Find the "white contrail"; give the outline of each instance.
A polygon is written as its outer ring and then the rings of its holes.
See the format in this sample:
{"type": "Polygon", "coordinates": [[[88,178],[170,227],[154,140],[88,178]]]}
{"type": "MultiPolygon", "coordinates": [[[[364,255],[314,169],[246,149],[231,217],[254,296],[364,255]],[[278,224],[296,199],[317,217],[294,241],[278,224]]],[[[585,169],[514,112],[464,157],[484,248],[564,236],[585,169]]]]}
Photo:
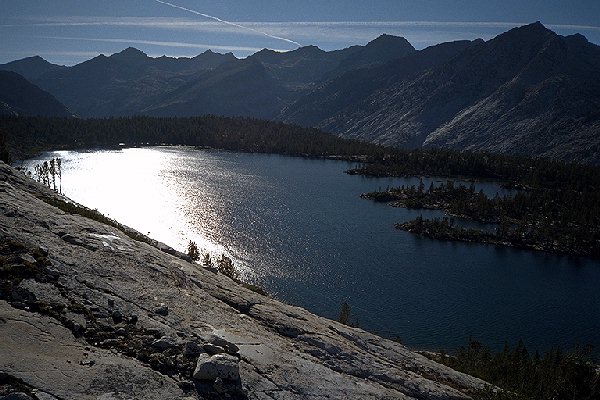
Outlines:
{"type": "Polygon", "coordinates": [[[284,41],[298,46],[302,46],[301,44],[293,40],[273,35],[266,32],[262,31],[249,27],[245,26],[221,19],[220,18],[203,13],[161,0],[154,0],[157,2],[168,6],[186,11],[200,16],[214,20],[218,22],[236,27],[243,29],[249,30],[262,35],[275,39],[284,41]]]}

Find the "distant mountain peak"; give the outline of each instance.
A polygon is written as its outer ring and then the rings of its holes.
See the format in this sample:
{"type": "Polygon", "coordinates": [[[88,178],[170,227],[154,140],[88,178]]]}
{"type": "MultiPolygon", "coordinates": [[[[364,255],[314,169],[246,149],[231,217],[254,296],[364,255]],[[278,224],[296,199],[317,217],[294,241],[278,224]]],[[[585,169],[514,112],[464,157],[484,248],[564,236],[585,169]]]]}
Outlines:
{"type": "Polygon", "coordinates": [[[373,40],[367,43],[366,47],[392,46],[409,48],[414,50],[414,48],[408,41],[408,40],[403,37],[386,34],[384,33],[373,40]]]}
{"type": "Polygon", "coordinates": [[[141,54],[146,55],[145,53],[138,49],[130,46],[131,47],[128,47],[122,51],[121,52],[121,53],[126,54],[141,54]]]}
{"type": "Polygon", "coordinates": [[[370,41],[368,44],[378,42],[385,41],[389,41],[397,39],[402,39],[407,40],[403,38],[398,36],[392,35],[385,33],[383,33],[376,38],[370,41]]]}
{"type": "Polygon", "coordinates": [[[26,57],[22,59],[11,62],[7,64],[28,63],[32,63],[40,65],[54,65],[49,62],[40,56],[39,55],[35,55],[35,56],[26,57]]]}
{"type": "Polygon", "coordinates": [[[576,34],[566,36],[565,38],[571,40],[580,42],[589,43],[588,39],[583,35],[579,33],[574,33],[576,34]]]}
{"type": "Polygon", "coordinates": [[[29,80],[33,80],[47,72],[58,69],[65,68],[64,66],[53,64],[38,55],[28,57],[10,62],[9,63],[0,65],[0,70],[14,71],[23,76],[29,80]]]}
{"type": "Polygon", "coordinates": [[[503,50],[493,50],[496,52],[500,51],[505,52],[512,53],[512,48],[515,47],[523,50],[528,49],[532,51],[536,51],[536,49],[540,49],[540,46],[552,38],[557,38],[558,35],[544,26],[541,22],[538,21],[533,23],[513,28],[497,36],[488,42],[505,49],[503,50]]]}
{"type": "Polygon", "coordinates": [[[270,49],[265,48],[253,54],[246,58],[246,60],[258,62],[272,62],[272,61],[277,59],[277,58],[280,53],[270,49]]]}
{"type": "Polygon", "coordinates": [[[555,33],[544,26],[540,21],[536,21],[536,22],[514,28],[505,33],[499,36],[508,35],[506,36],[513,35],[523,35],[531,37],[536,36],[550,35],[555,35],[555,33]]]}
{"type": "Polygon", "coordinates": [[[279,53],[275,51],[270,49],[264,48],[263,49],[257,52],[250,56],[250,57],[260,55],[271,55],[279,53]]]}
{"type": "Polygon", "coordinates": [[[316,52],[324,52],[318,46],[314,45],[308,45],[300,47],[297,49],[292,51],[297,51],[316,52]]]}
{"type": "Polygon", "coordinates": [[[314,45],[306,45],[308,46],[303,46],[291,51],[287,52],[289,54],[295,54],[303,56],[317,56],[326,53],[325,51],[314,45]]]}
{"type": "Polygon", "coordinates": [[[115,53],[110,56],[111,58],[126,59],[144,59],[148,57],[146,53],[142,52],[142,51],[133,47],[129,47],[118,53],[115,53]]]}
{"type": "Polygon", "coordinates": [[[538,21],[522,26],[521,28],[525,30],[533,30],[547,32],[551,32],[548,28],[543,25],[540,21],[538,21]]]}
{"type": "Polygon", "coordinates": [[[67,117],[72,116],[71,112],[52,95],[24,78],[23,76],[13,71],[0,71],[0,103],[4,103],[3,107],[9,114],[14,115],[44,116],[67,117]]]}

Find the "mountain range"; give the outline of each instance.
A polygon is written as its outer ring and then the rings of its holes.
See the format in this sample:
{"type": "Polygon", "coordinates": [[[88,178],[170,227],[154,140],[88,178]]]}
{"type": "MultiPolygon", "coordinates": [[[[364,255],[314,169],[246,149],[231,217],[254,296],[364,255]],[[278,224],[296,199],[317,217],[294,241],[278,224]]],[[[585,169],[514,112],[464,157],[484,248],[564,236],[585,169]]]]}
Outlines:
{"type": "Polygon", "coordinates": [[[97,117],[132,115],[185,116],[208,114],[257,117],[319,128],[342,136],[407,148],[431,146],[543,156],[600,164],[600,47],[588,42],[582,35],[560,36],[537,22],[510,30],[490,40],[456,41],[417,50],[404,38],[384,34],[365,45],[328,52],[309,45],[287,53],[264,49],[244,59],[208,51],[192,58],[149,57],[133,47],[107,57],[102,55],[72,67],[56,66],[37,56],[0,65],[0,69],[14,71],[54,96],[79,117],[97,117]]]}
{"type": "Polygon", "coordinates": [[[368,71],[356,71],[326,83],[282,112],[280,118],[287,122],[313,125],[341,135],[391,145],[409,147],[431,146],[537,155],[573,160],[600,162],[600,48],[579,35],[563,37],[555,34],[538,22],[509,31],[487,42],[481,41],[447,43],[425,49],[413,55],[368,71]]]}
{"type": "Polygon", "coordinates": [[[41,89],[27,80],[16,72],[0,70],[0,115],[19,116],[38,116],[61,117],[69,117],[73,115],[65,106],[49,93],[41,89]]]}

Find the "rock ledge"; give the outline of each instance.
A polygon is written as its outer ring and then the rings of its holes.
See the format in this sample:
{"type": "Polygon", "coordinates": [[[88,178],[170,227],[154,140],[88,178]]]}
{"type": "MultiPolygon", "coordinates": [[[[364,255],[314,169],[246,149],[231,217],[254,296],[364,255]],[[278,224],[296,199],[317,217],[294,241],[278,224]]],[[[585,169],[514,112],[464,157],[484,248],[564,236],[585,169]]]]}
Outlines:
{"type": "Polygon", "coordinates": [[[118,229],[87,218],[62,211],[54,205],[66,199],[39,185],[5,164],[0,163],[0,338],[0,397],[43,399],[202,399],[206,398],[291,399],[349,398],[372,399],[462,399],[483,386],[484,382],[431,361],[399,344],[312,314],[303,309],[287,305],[245,289],[228,278],[189,262],[167,247],[135,240],[118,229]]]}

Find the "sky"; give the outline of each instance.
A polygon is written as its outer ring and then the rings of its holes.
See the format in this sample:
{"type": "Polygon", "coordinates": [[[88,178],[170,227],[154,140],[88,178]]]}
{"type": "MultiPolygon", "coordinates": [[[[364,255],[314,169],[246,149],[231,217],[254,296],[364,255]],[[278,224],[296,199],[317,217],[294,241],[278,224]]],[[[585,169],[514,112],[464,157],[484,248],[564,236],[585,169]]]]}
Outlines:
{"type": "Polygon", "coordinates": [[[308,45],[315,45],[324,50],[334,50],[357,44],[363,45],[384,33],[403,36],[418,49],[446,41],[481,38],[488,40],[513,27],[537,21],[561,35],[581,33],[591,42],[600,45],[600,0],[305,0],[105,0],[101,1],[77,0],[0,0],[0,64],[38,54],[55,64],[73,65],[102,54],[108,55],[132,46],[152,56],[192,57],[209,49],[221,53],[232,52],[238,57],[245,57],[264,48],[285,51],[308,45]]]}

